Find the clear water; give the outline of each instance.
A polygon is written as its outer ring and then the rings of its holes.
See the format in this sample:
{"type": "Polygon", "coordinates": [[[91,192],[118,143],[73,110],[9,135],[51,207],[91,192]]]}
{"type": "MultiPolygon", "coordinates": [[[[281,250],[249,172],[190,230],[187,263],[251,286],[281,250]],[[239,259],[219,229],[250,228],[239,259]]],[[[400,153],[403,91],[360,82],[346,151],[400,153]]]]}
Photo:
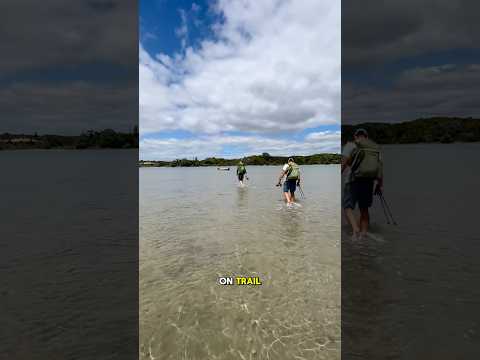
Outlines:
{"type": "Polygon", "coordinates": [[[358,242],[352,242],[349,237],[349,229],[344,222],[342,232],[342,359],[470,359],[479,358],[480,324],[479,297],[480,264],[477,257],[480,252],[480,240],[476,208],[480,202],[478,187],[480,179],[480,168],[477,161],[480,144],[430,144],[426,145],[401,145],[384,147],[385,170],[385,198],[388,202],[398,226],[388,225],[378,199],[374,199],[371,216],[373,236],[358,242]]]}
{"type": "Polygon", "coordinates": [[[297,197],[301,207],[290,209],[283,204],[281,190],[275,186],[281,167],[248,167],[249,185],[243,189],[237,186],[234,171],[219,171],[214,168],[140,168],[140,359],[340,359],[340,166],[303,166],[303,188],[306,198],[297,197]],[[260,276],[262,286],[222,286],[217,283],[218,277],[225,275],[260,276]]]}

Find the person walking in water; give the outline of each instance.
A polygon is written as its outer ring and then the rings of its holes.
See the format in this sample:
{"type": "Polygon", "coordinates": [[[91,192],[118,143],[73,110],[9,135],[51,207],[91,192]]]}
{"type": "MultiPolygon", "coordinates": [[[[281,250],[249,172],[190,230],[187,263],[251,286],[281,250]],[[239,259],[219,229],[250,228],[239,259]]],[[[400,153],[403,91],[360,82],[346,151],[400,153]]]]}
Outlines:
{"type": "Polygon", "coordinates": [[[282,180],[285,176],[285,180],[283,186],[283,190],[285,198],[287,205],[292,205],[295,201],[295,196],[296,186],[300,186],[300,171],[299,166],[295,163],[293,158],[289,158],[287,164],[283,165],[282,171],[278,180],[277,186],[282,186],[282,180]]]}
{"type": "Polygon", "coordinates": [[[345,181],[343,201],[342,205],[345,211],[346,216],[352,228],[354,239],[365,236],[368,230],[370,220],[369,209],[372,205],[373,195],[381,193],[383,189],[383,164],[381,156],[380,147],[375,142],[368,138],[368,132],[364,129],[357,129],[354,134],[354,142],[347,143],[344,148],[342,154],[342,163],[341,167],[342,175],[347,170],[347,178],[345,181]],[[360,219],[357,221],[353,212],[357,203],[360,211],[360,219]]]}
{"type": "Polygon", "coordinates": [[[247,173],[247,171],[243,161],[240,161],[237,167],[237,171],[236,171],[240,186],[244,186],[244,178],[247,173]]]}

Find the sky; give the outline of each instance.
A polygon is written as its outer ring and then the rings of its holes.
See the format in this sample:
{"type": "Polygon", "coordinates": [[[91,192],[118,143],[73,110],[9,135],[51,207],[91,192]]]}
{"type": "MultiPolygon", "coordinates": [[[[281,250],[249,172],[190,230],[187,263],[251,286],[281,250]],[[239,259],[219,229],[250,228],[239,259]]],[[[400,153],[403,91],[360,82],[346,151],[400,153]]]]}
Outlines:
{"type": "Polygon", "coordinates": [[[151,158],[167,158],[256,153],[266,151],[281,154],[333,151],[340,123],[396,122],[431,116],[480,116],[478,89],[480,82],[480,23],[478,17],[480,2],[473,0],[371,0],[367,2],[344,0],[340,12],[340,2],[323,0],[287,1],[273,0],[251,1],[243,0],[195,1],[175,0],[84,0],[72,2],[61,0],[44,0],[41,7],[36,0],[0,1],[0,13],[9,15],[2,19],[2,40],[0,47],[0,106],[2,113],[0,132],[78,134],[88,129],[101,130],[107,128],[128,132],[140,120],[142,139],[142,154],[151,158]]]}
{"type": "Polygon", "coordinates": [[[138,121],[138,15],[136,2],[121,0],[86,0],[69,2],[62,0],[43,0],[40,5],[36,0],[4,1],[0,3],[0,13],[9,15],[2,17],[2,41],[0,45],[0,105],[2,116],[0,132],[75,135],[90,129],[99,130],[110,128],[120,131],[131,131],[138,121]]]}
{"type": "Polygon", "coordinates": [[[480,2],[473,0],[429,0],[420,2],[415,0],[369,0],[368,2],[344,1],[342,11],[342,124],[356,124],[364,122],[381,122],[394,123],[435,116],[480,117],[480,106],[478,88],[480,81],[480,23],[477,15],[480,11],[480,2]]]}
{"type": "Polygon", "coordinates": [[[339,152],[340,143],[341,83],[341,49],[340,2],[323,0],[262,0],[175,1],[163,0],[140,0],[139,29],[139,98],[140,158],[146,160],[171,160],[177,158],[205,158],[211,156],[233,158],[268,152],[272,155],[304,155],[327,152],[339,152]]]}

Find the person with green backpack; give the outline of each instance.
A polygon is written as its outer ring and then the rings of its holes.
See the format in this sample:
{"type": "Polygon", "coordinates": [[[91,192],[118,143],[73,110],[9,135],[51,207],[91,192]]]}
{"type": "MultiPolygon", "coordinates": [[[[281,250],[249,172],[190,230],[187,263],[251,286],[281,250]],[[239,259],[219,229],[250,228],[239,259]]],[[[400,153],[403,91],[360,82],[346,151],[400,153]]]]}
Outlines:
{"type": "Polygon", "coordinates": [[[287,163],[283,166],[281,174],[278,181],[277,186],[281,186],[283,177],[286,177],[285,181],[283,185],[283,189],[284,195],[288,205],[292,205],[295,201],[295,196],[296,186],[300,186],[300,170],[299,166],[295,163],[293,158],[289,158],[287,163]]]}
{"type": "Polygon", "coordinates": [[[369,210],[372,204],[373,198],[373,194],[381,193],[383,189],[383,162],[379,145],[369,138],[366,129],[357,129],[354,134],[354,145],[351,147],[345,146],[342,163],[342,175],[348,167],[349,171],[348,179],[345,180],[343,204],[347,218],[352,227],[353,233],[353,237],[363,236],[367,233],[370,221],[369,210]],[[360,211],[360,218],[358,223],[353,213],[357,203],[360,211]]]}
{"type": "Polygon", "coordinates": [[[243,162],[244,161],[240,161],[237,167],[237,171],[236,171],[240,186],[242,186],[244,185],[243,181],[245,176],[247,172],[246,168],[243,162]]]}

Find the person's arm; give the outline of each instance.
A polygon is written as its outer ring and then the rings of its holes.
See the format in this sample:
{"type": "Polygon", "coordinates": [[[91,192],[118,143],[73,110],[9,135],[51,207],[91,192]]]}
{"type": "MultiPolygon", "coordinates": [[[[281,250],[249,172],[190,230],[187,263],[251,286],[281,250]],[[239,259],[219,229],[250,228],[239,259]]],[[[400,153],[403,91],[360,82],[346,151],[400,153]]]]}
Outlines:
{"type": "Polygon", "coordinates": [[[352,155],[355,149],[355,148],[352,143],[347,143],[344,148],[342,152],[341,167],[341,174],[342,172],[342,175],[346,168],[350,166],[352,161],[352,155]]]}
{"type": "Polygon", "coordinates": [[[341,165],[341,171],[342,175],[344,171],[350,164],[350,160],[351,161],[350,157],[348,157],[342,156],[341,165]]]}
{"type": "Polygon", "coordinates": [[[277,186],[280,186],[283,178],[286,174],[286,170],[285,172],[282,168],[282,171],[278,180],[277,186]]]}

